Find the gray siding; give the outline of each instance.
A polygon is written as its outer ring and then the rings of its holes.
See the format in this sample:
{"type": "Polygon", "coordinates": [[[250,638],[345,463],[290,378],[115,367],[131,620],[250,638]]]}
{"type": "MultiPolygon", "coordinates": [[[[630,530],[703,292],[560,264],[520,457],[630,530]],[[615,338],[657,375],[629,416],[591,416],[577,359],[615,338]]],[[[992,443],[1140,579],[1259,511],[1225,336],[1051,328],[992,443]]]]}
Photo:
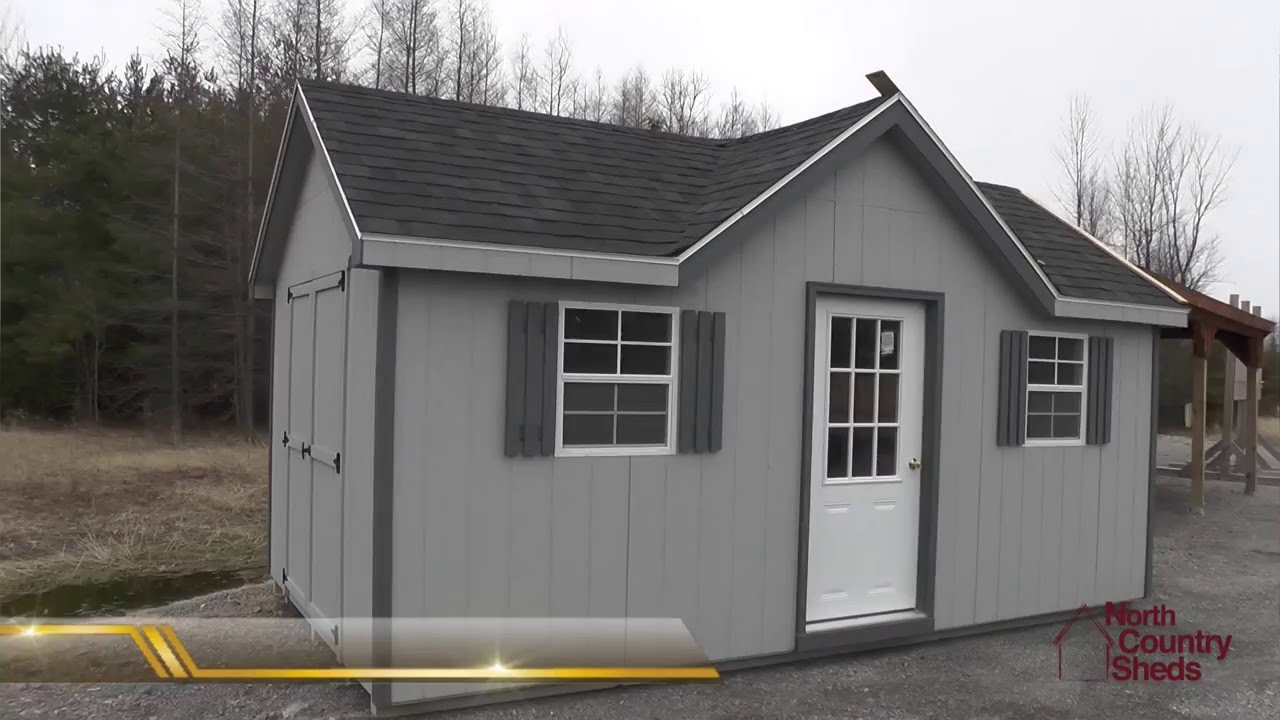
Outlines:
{"type": "Polygon", "coordinates": [[[333,620],[342,615],[348,592],[341,583],[347,545],[343,535],[348,510],[361,507],[346,491],[343,476],[321,462],[304,458],[280,445],[281,436],[289,426],[330,451],[343,452],[346,428],[347,293],[334,287],[287,302],[289,287],[346,269],[351,245],[340,207],[319,156],[311,157],[284,251],[273,300],[273,332],[274,354],[272,411],[270,573],[279,582],[286,567],[292,588],[301,595],[304,613],[333,620]]]}
{"type": "MultiPolygon", "coordinates": [[[[1033,310],[1000,272],[991,253],[966,232],[890,141],[881,141],[857,158],[836,152],[722,238],[714,261],[675,288],[646,288],[410,271],[401,282],[397,353],[394,606],[396,615],[680,616],[713,660],[779,653],[793,650],[797,569],[806,280],[946,292],[936,613],[938,628],[962,626],[1142,595],[1152,333],[1147,327],[1052,321],[1033,310]],[[713,454],[626,458],[504,458],[503,445],[506,312],[508,299],[648,303],[727,312],[723,451],[713,454]],[[1115,438],[1104,447],[999,448],[994,444],[999,331],[1008,328],[1106,334],[1116,339],[1115,438]]],[[[402,684],[393,688],[396,702],[486,689],[402,684]]]]}

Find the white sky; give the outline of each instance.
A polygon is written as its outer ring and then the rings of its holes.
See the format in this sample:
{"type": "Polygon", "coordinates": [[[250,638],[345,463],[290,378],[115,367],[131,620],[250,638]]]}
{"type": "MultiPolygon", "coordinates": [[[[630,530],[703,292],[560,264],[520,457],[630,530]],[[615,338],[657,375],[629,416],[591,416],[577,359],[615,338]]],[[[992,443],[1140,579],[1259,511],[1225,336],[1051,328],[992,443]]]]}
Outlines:
{"type": "MultiPolygon", "coordinates": [[[[1056,2],[980,0],[853,0],[764,2],[743,0],[489,0],[495,26],[508,49],[524,31],[538,44],[563,27],[571,40],[577,69],[585,75],[599,65],[611,80],[640,61],[654,74],[672,65],[702,69],[722,94],[735,84],[749,100],[766,99],[778,110],[784,123],[794,122],[874,96],[863,76],[874,69],[886,69],[974,178],[1014,185],[1056,209],[1051,192],[1060,175],[1052,155],[1066,104],[1072,93],[1088,93],[1105,132],[1117,145],[1130,118],[1151,105],[1169,102],[1179,117],[1240,150],[1227,201],[1209,221],[1223,239],[1224,261],[1215,294],[1239,293],[1275,316],[1280,304],[1280,2],[1231,0],[1063,0],[1056,2]]],[[[122,63],[135,48],[156,57],[164,0],[0,0],[12,4],[32,45],[54,44],[87,56],[104,51],[112,64],[122,63]]],[[[205,15],[216,16],[218,0],[205,0],[205,15]]],[[[346,0],[352,9],[363,0],[346,0]]]]}

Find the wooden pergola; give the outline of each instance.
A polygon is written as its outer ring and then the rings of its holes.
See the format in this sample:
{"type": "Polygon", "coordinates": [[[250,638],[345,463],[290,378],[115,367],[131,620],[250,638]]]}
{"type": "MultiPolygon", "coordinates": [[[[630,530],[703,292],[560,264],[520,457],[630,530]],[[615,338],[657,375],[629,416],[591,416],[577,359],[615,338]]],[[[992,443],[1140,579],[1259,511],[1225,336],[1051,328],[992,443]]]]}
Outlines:
{"type": "MultiPolygon", "coordinates": [[[[1215,341],[1219,342],[1242,363],[1245,369],[1246,398],[1243,419],[1245,492],[1251,494],[1256,490],[1258,449],[1257,422],[1259,405],[1258,390],[1258,376],[1266,337],[1275,331],[1275,324],[1261,317],[1261,307],[1236,307],[1152,273],[1154,277],[1179,297],[1189,310],[1187,328],[1163,328],[1161,338],[1192,339],[1192,456],[1190,464],[1191,491],[1190,502],[1192,511],[1202,511],[1204,503],[1207,368],[1210,349],[1215,341]]],[[[1224,440],[1230,442],[1231,414],[1228,409],[1224,414],[1224,440]]],[[[1229,391],[1223,399],[1229,409],[1232,397],[1229,391]]]]}

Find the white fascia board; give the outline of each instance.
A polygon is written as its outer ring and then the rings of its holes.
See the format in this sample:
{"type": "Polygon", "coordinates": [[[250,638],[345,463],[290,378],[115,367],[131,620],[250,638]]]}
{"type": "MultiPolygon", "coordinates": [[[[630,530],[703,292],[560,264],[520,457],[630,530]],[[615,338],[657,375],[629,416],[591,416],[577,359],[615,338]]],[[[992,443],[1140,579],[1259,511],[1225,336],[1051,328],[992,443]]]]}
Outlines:
{"type": "Polygon", "coordinates": [[[678,284],[679,261],[675,258],[570,251],[546,248],[418,238],[365,232],[362,236],[363,248],[363,264],[371,266],[407,267],[420,269],[539,277],[674,287],[678,284]]]}
{"type": "Polygon", "coordinates": [[[1155,306],[1132,303],[1092,300],[1079,298],[1061,298],[1055,301],[1054,317],[1131,323],[1169,327],[1187,327],[1188,308],[1155,306]]]}
{"type": "Polygon", "coordinates": [[[296,90],[295,95],[291,102],[284,124],[281,141],[279,145],[267,196],[251,263],[248,280],[255,299],[270,299],[274,293],[274,281],[258,288],[257,276],[260,260],[264,247],[266,230],[271,213],[283,165],[285,150],[288,144],[294,114],[297,110],[298,95],[296,90]]]}

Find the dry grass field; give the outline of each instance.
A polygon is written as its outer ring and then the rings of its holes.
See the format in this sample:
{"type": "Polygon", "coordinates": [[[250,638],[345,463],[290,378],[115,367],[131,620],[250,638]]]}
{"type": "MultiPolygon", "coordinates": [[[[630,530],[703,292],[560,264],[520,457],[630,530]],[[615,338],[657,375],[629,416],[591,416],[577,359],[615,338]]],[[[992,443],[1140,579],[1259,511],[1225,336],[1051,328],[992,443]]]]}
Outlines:
{"type": "Polygon", "coordinates": [[[64,584],[102,581],[130,575],[173,574],[212,570],[233,570],[265,566],[267,493],[266,471],[267,447],[230,437],[199,437],[176,449],[145,433],[120,431],[3,429],[0,434],[0,591],[6,596],[47,590],[64,584]]]}

